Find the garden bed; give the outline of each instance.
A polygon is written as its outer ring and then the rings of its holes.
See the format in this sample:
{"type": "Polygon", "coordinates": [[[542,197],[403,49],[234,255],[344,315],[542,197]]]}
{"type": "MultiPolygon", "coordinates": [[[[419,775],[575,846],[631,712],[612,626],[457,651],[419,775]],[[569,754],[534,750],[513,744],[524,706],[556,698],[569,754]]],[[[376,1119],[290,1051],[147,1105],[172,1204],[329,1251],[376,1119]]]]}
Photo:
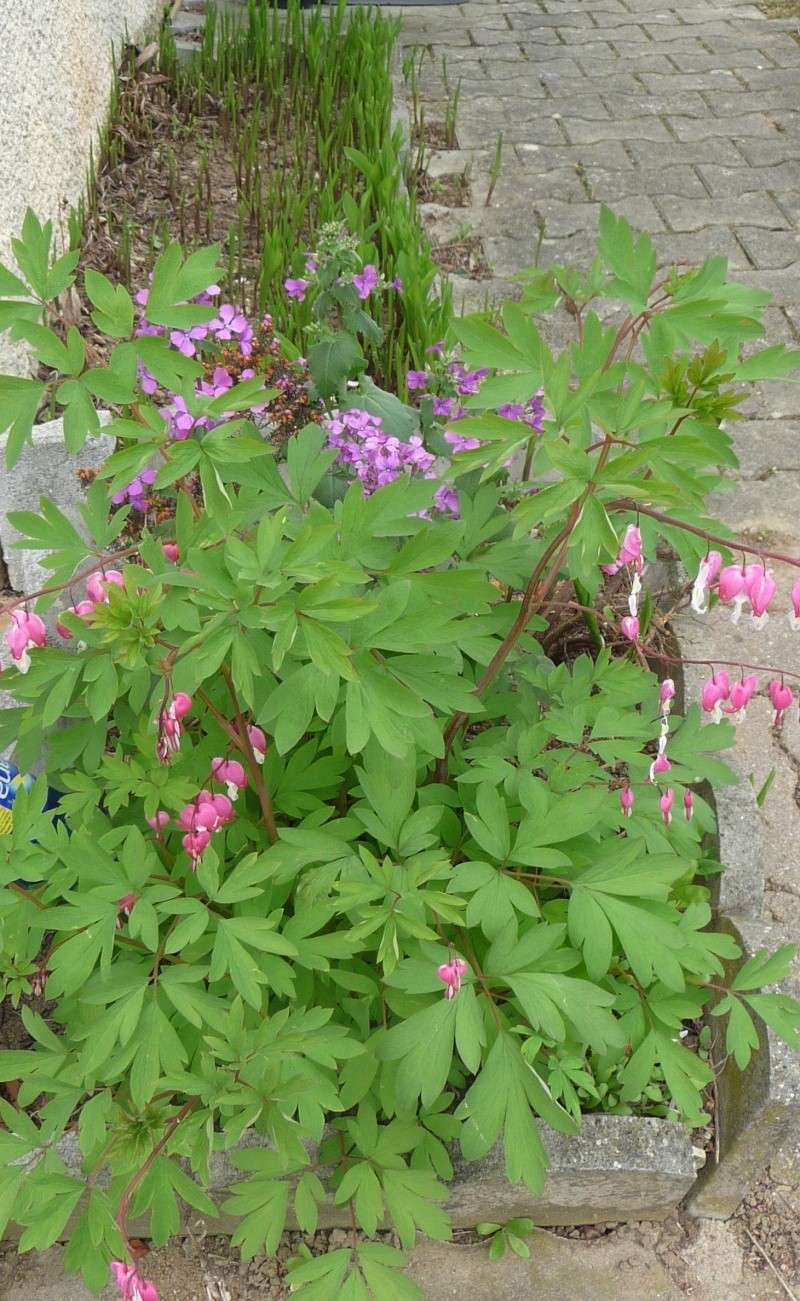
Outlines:
{"type": "MultiPolygon", "coordinates": [[[[173,30],[163,31],[158,49],[143,64],[133,49],[122,57],[98,164],[92,168],[87,198],[71,221],[71,243],[80,247],[80,266],[98,270],[134,291],[145,286],[156,257],[172,238],[191,248],[217,240],[223,247],[224,293],[254,317],[270,309],[280,330],[293,339],[308,321],[308,311],[284,296],[283,280],[303,268],[303,250],[314,247],[322,225],[341,219],[389,279],[399,276],[404,290],[385,301],[382,322],[384,341],[370,353],[374,375],[403,388],[402,355],[422,363],[425,347],[444,334],[449,312],[448,296],[432,294],[437,269],[417,218],[415,191],[405,189],[403,141],[393,109],[391,74],[398,23],[365,9],[280,13],[277,9],[252,5],[233,11],[210,6],[190,18],[199,23],[194,51],[180,58],[173,30]]],[[[68,313],[96,348],[102,346],[85,303],[74,295],[68,313]]]]}

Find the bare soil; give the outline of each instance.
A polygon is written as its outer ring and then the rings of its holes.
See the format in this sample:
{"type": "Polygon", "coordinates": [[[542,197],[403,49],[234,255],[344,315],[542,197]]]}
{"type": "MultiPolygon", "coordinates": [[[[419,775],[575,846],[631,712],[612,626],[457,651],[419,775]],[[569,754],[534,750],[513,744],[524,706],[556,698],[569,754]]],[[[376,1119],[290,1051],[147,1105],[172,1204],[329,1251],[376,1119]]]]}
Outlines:
{"type": "Polygon", "coordinates": [[[471,235],[432,248],[432,252],[434,259],[443,272],[464,275],[476,280],[491,279],[492,273],[486,258],[481,240],[478,236],[471,235]]]}

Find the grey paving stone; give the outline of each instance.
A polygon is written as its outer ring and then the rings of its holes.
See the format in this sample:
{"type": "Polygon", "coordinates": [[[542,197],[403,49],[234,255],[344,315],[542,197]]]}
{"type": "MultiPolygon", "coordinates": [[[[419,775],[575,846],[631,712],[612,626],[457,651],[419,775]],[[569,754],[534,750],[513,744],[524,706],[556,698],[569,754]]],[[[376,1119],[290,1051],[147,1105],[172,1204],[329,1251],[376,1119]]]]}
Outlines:
{"type": "MultiPolygon", "coordinates": [[[[556,168],[505,167],[494,189],[492,207],[501,207],[522,202],[536,203],[542,196],[571,203],[586,202],[589,198],[576,166],[556,168]]],[[[475,204],[483,203],[489,181],[488,174],[472,180],[472,187],[475,204]]]]}
{"type": "Polygon", "coordinates": [[[800,430],[794,421],[768,420],[746,420],[737,422],[730,427],[734,449],[739,460],[737,475],[743,479],[755,479],[763,482],[769,479],[778,471],[800,473],[800,430]]]}
{"type": "MultiPolygon", "coordinates": [[[[536,74],[547,88],[554,88],[560,79],[567,78],[584,81],[588,80],[575,58],[571,57],[557,60],[537,61],[535,68],[536,74]]],[[[614,67],[618,67],[619,63],[615,62],[614,67]]]]}
{"type": "Polygon", "coordinates": [[[673,67],[664,53],[654,52],[653,45],[626,48],[624,58],[617,54],[610,58],[596,56],[590,56],[581,49],[575,50],[575,56],[580,62],[587,76],[614,78],[620,70],[630,73],[639,74],[647,71],[660,72],[673,67]]]}
{"type": "Polygon", "coordinates": [[[621,70],[623,65],[617,64],[612,76],[593,77],[579,76],[549,76],[545,83],[554,96],[581,96],[585,94],[605,94],[611,89],[616,93],[628,95],[632,97],[640,96],[646,98],[645,88],[634,74],[621,70]]]}
{"type": "MultiPolygon", "coordinates": [[[[566,142],[566,136],[561,127],[561,119],[537,117],[526,120],[517,119],[509,122],[506,118],[502,128],[505,142],[513,144],[535,144],[560,146],[566,142]]],[[[497,126],[491,127],[487,124],[472,120],[468,131],[463,133],[460,124],[458,130],[460,143],[464,145],[489,145],[495,143],[497,135],[497,126]]]]}
{"type": "Polygon", "coordinates": [[[731,232],[726,227],[716,227],[697,234],[683,234],[655,235],[654,241],[660,265],[668,266],[672,264],[694,266],[700,266],[709,256],[723,256],[728,258],[730,268],[735,271],[737,280],[742,280],[741,273],[752,269],[747,257],[731,232]]]}
{"type": "Polygon", "coordinates": [[[759,140],[745,137],[737,140],[737,147],[743,157],[757,172],[759,168],[800,159],[800,135],[775,132],[774,138],[759,140]]]}
{"type": "Polygon", "coordinates": [[[788,35],[783,41],[772,41],[768,42],[759,36],[758,41],[759,49],[774,63],[780,68],[796,69],[798,60],[798,44],[788,35]]]}
{"type": "Polygon", "coordinates": [[[753,192],[722,200],[716,199],[688,200],[667,195],[660,198],[659,205],[671,228],[677,232],[692,232],[711,226],[743,224],[762,227],[772,231],[786,230],[789,224],[781,211],[767,193],[753,192]]]}
{"type": "Polygon", "coordinates": [[[486,48],[493,51],[500,47],[510,47],[517,53],[519,48],[519,37],[506,27],[496,29],[474,26],[470,26],[468,33],[471,39],[471,43],[481,48],[486,48]]]}
{"type": "Polygon", "coordinates": [[[774,139],[778,133],[776,125],[769,115],[762,113],[750,113],[722,119],[707,117],[701,121],[691,118],[672,115],[666,119],[675,135],[681,141],[705,140],[711,137],[723,137],[737,142],[749,138],[774,139]]]}
{"type": "Polygon", "coordinates": [[[617,47],[623,47],[627,48],[649,43],[653,39],[643,26],[633,23],[614,27],[597,26],[594,37],[612,42],[617,47]]]}
{"type": "MultiPolygon", "coordinates": [[[[742,155],[732,141],[727,141],[721,138],[705,140],[701,139],[679,143],[673,140],[659,144],[658,153],[659,164],[664,166],[703,163],[717,163],[724,165],[737,166],[742,164],[742,155]]],[[[653,150],[651,145],[640,141],[633,137],[626,142],[626,148],[636,164],[646,167],[653,164],[653,150]]]]}
{"type": "MultiPolygon", "coordinates": [[[[732,28],[726,22],[712,22],[693,25],[688,29],[693,39],[707,43],[716,50],[724,40],[729,39],[734,35],[732,28]]],[[[685,40],[686,28],[675,23],[664,26],[656,25],[646,22],[643,26],[653,41],[668,42],[680,42],[685,40]]]]}
{"type": "Polygon", "coordinates": [[[713,196],[723,198],[736,196],[759,190],[771,190],[800,189],[800,158],[772,166],[749,167],[743,164],[735,167],[728,167],[711,164],[700,164],[697,169],[707,187],[713,196]]]}
{"type": "Polygon", "coordinates": [[[708,107],[704,99],[696,92],[678,90],[673,94],[663,94],[656,96],[617,93],[613,84],[603,98],[613,118],[632,119],[642,116],[659,116],[678,113],[685,116],[704,118],[708,116],[708,107]]]}
{"type": "Polygon", "coordinates": [[[494,310],[499,304],[510,298],[519,297],[522,286],[509,279],[472,280],[468,277],[453,274],[447,277],[452,292],[454,310],[457,315],[469,314],[494,310]]]}
{"type": "Polygon", "coordinates": [[[563,125],[571,142],[579,145],[596,141],[619,140],[644,141],[671,143],[671,137],[661,120],[644,118],[620,120],[605,122],[592,122],[573,117],[564,117],[563,125]]]}
{"type": "Polygon", "coordinates": [[[644,71],[637,74],[649,93],[656,94],[669,94],[684,91],[716,91],[722,86],[727,91],[731,91],[733,87],[737,87],[745,94],[744,86],[740,83],[736,73],[729,69],[715,69],[710,71],[683,73],[674,71],[648,72],[644,71]]]}
{"type": "Polygon", "coordinates": [[[514,147],[519,162],[525,168],[533,168],[538,171],[580,164],[585,167],[594,166],[610,171],[623,170],[632,170],[634,166],[621,141],[600,141],[581,145],[564,145],[560,147],[541,146],[534,143],[518,143],[514,147]]]}
{"type": "Polygon", "coordinates": [[[771,68],[762,70],[754,69],[743,71],[741,75],[751,90],[755,90],[763,88],[768,90],[776,84],[784,88],[796,87],[798,94],[797,102],[800,102],[800,63],[796,70],[782,69],[779,74],[771,68]]]}
{"type": "Polygon", "coordinates": [[[632,19],[642,22],[646,29],[650,25],[669,27],[677,26],[675,14],[665,6],[660,11],[648,12],[643,12],[633,5],[627,15],[613,15],[600,17],[599,12],[595,11],[599,26],[618,29],[621,34],[619,39],[624,39],[624,34],[632,19]]]}
{"type": "Polygon", "coordinates": [[[574,9],[562,12],[551,13],[523,11],[511,20],[516,28],[518,24],[527,22],[532,25],[543,28],[552,28],[563,27],[567,29],[594,29],[595,25],[589,12],[574,9]]]}
{"type": "Polygon", "coordinates": [[[785,269],[800,261],[800,234],[796,231],[779,231],[747,226],[736,226],[736,234],[756,267],[773,270],[785,269]]]}
{"type": "Polygon", "coordinates": [[[741,282],[770,292],[773,296],[776,305],[785,307],[790,316],[800,310],[800,261],[791,266],[780,270],[746,268],[738,278],[741,282]]]}
{"type": "MultiPolygon", "coordinates": [[[[607,107],[601,96],[587,93],[576,99],[574,96],[563,96],[557,83],[550,83],[551,94],[546,103],[538,106],[541,115],[553,117],[577,117],[594,121],[604,121],[616,116],[615,112],[607,107]]],[[[512,111],[516,117],[518,106],[512,111]]]]}
{"type": "Polygon", "coordinates": [[[697,51],[686,51],[674,48],[670,56],[674,61],[679,71],[686,73],[698,71],[710,71],[716,69],[725,69],[735,71],[742,71],[746,79],[746,69],[764,70],[773,66],[768,58],[758,49],[749,47],[734,50],[729,59],[721,52],[705,50],[699,47],[697,51]]]}
{"type": "Polygon", "coordinates": [[[703,199],[707,197],[707,192],[697,173],[690,165],[642,169],[637,168],[624,171],[610,171],[589,166],[585,171],[585,177],[594,198],[613,205],[630,196],[637,195],[659,196],[664,195],[680,196],[685,199],[703,199]]]}
{"type": "Polygon", "coordinates": [[[752,91],[746,91],[739,89],[737,93],[729,93],[725,91],[711,91],[706,93],[705,99],[716,116],[729,117],[751,112],[767,112],[773,109],[785,109],[794,110],[800,102],[800,88],[795,86],[787,87],[778,80],[771,89],[762,88],[752,91]]]}
{"type": "Polygon", "coordinates": [[[537,233],[534,227],[525,239],[513,239],[496,236],[486,236],[482,241],[486,258],[495,278],[513,277],[522,269],[532,265],[535,257],[537,242],[537,233]]]}
{"type": "MultiPolygon", "coordinates": [[[[570,52],[573,57],[579,57],[583,60],[618,60],[618,56],[613,46],[607,42],[597,39],[590,39],[597,36],[596,32],[588,32],[582,33],[582,40],[566,40],[566,32],[561,33],[563,44],[560,48],[562,57],[565,52],[570,52]]],[[[532,59],[537,58],[537,48],[541,49],[542,53],[541,57],[546,58],[550,52],[556,54],[556,48],[549,46],[538,47],[525,36],[520,34],[520,47],[527,52],[532,59]]]]}

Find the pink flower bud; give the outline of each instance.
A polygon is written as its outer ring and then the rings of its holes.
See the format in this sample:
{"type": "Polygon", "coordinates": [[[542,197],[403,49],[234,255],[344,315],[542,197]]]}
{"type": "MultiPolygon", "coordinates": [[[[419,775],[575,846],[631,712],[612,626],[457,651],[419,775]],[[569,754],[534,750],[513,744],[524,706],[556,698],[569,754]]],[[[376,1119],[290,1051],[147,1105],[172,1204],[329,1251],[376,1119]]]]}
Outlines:
{"type": "Polygon", "coordinates": [[[670,771],[672,766],[665,753],[660,752],[650,766],[650,781],[652,784],[659,775],[670,771]]]}
{"type": "Polygon", "coordinates": [[[215,757],[212,761],[211,769],[213,778],[226,784],[229,799],[237,800],[239,790],[247,787],[247,778],[243,766],[237,760],[226,760],[220,757],[215,757]]]}
{"type": "Polygon", "coordinates": [[[722,701],[728,699],[731,690],[728,672],[721,671],[712,675],[711,679],[704,684],[701,698],[703,711],[711,713],[714,721],[719,723],[722,713],[722,701]]]}
{"type": "Polygon", "coordinates": [[[666,678],[660,683],[659,698],[660,704],[664,707],[663,712],[668,712],[670,703],[675,696],[676,693],[674,681],[670,678],[666,678]]]}
{"type": "Polygon", "coordinates": [[[159,1301],[157,1289],[150,1280],[144,1279],[140,1276],[135,1265],[119,1261],[112,1261],[111,1266],[115,1281],[121,1292],[121,1301],[159,1301]]]}
{"type": "Polygon", "coordinates": [[[468,969],[467,964],[463,959],[455,958],[450,961],[439,966],[437,970],[437,976],[446,986],[444,996],[446,1000],[452,1000],[460,990],[463,976],[468,969]]]}
{"type": "Polygon", "coordinates": [[[775,679],[768,684],[768,691],[775,713],[773,721],[773,725],[777,727],[781,725],[786,711],[792,705],[793,695],[791,689],[779,680],[775,679]]]}
{"type": "Polygon", "coordinates": [[[162,551],[166,559],[172,563],[177,563],[180,558],[180,552],[177,543],[173,542],[167,542],[162,545],[162,551]]]}
{"type": "Polygon", "coordinates": [[[138,899],[135,893],[129,893],[121,897],[117,902],[118,915],[116,921],[116,925],[118,929],[122,927],[122,916],[129,916],[138,899]]]}
{"type": "Polygon", "coordinates": [[[722,570],[719,575],[718,592],[720,601],[727,603],[732,601],[744,591],[745,585],[745,575],[741,566],[731,565],[722,570]]]}
{"type": "Polygon", "coordinates": [[[672,808],[674,800],[674,794],[672,788],[668,788],[666,792],[661,797],[659,801],[659,805],[665,825],[669,825],[672,820],[672,808]]]}
{"type": "Polygon", "coordinates": [[[211,800],[217,814],[220,826],[230,821],[234,818],[235,814],[232,801],[227,796],[220,794],[214,794],[211,800]]]}
{"type": "Polygon", "coordinates": [[[728,701],[724,712],[735,717],[734,721],[740,722],[744,717],[745,711],[758,686],[758,679],[753,675],[749,675],[732,685],[728,701]]]}
{"type": "Polygon", "coordinates": [[[194,828],[197,812],[197,805],[194,803],[190,803],[183,808],[177,819],[177,823],[180,828],[190,832],[194,828]]]}
{"type": "Polygon", "coordinates": [[[619,798],[622,813],[624,817],[631,818],[635,797],[632,789],[628,784],[621,789],[619,798]]]}
{"type": "Polygon", "coordinates": [[[697,576],[694,583],[691,601],[692,608],[698,613],[705,613],[708,608],[708,592],[719,572],[721,564],[721,557],[718,551],[710,551],[704,560],[700,562],[697,576]]]}
{"type": "Polygon", "coordinates": [[[201,828],[183,836],[182,841],[182,845],[189,855],[192,861],[192,868],[195,869],[204,851],[210,842],[211,834],[208,830],[201,828]]]}
{"type": "Polygon", "coordinates": [[[195,827],[212,832],[217,829],[219,822],[218,814],[212,803],[202,803],[197,806],[195,816],[195,827]]]}
{"type": "Polygon", "coordinates": [[[630,615],[623,617],[620,621],[620,630],[625,637],[634,643],[638,640],[640,629],[640,625],[638,617],[630,615]]]}
{"type": "Polygon", "coordinates": [[[791,589],[790,595],[793,608],[789,615],[789,622],[792,629],[796,632],[800,627],[800,579],[797,579],[791,589]]]}
{"type": "Polygon", "coordinates": [[[39,615],[17,608],[11,611],[12,625],[6,630],[5,639],[17,667],[21,673],[26,673],[30,666],[29,650],[36,647],[44,647],[46,643],[46,628],[39,615]]]}
{"type": "Polygon", "coordinates": [[[640,529],[635,525],[629,525],[624,536],[617,558],[617,565],[630,563],[634,564],[640,573],[644,566],[642,548],[642,541],[640,529]]]}
{"type": "Polygon", "coordinates": [[[774,579],[770,573],[760,567],[747,588],[750,599],[754,626],[759,629],[763,628],[768,619],[767,609],[777,590],[777,586],[774,579]]]}
{"type": "Polygon", "coordinates": [[[683,800],[684,812],[686,820],[689,821],[693,818],[693,809],[694,801],[693,792],[689,789],[684,790],[683,800]]]}
{"type": "Polygon", "coordinates": [[[191,696],[183,692],[176,692],[173,697],[171,709],[175,716],[179,719],[184,717],[191,710],[193,702],[191,696]]]}
{"type": "Polygon", "coordinates": [[[250,744],[253,751],[253,755],[257,763],[263,764],[266,755],[267,747],[267,742],[265,734],[261,728],[252,724],[248,724],[247,728],[247,732],[250,744]]]}
{"type": "Polygon", "coordinates": [[[146,820],[149,826],[157,832],[161,831],[168,826],[170,819],[170,814],[163,810],[159,810],[152,818],[148,817],[146,820]]]}
{"type": "Polygon", "coordinates": [[[113,569],[104,572],[92,574],[87,580],[86,587],[87,597],[96,604],[109,601],[107,589],[109,585],[124,587],[124,579],[121,572],[113,569]]]}
{"type": "MultiPolygon", "coordinates": [[[[79,602],[65,612],[74,616],[84,618],[93,612],[95,608],[95,602],[85,599],[79,602]]],[[[61,637],[67,640],[72,639],[72,632],[60,622],[56,624],[56,630],[61,637]]]]}

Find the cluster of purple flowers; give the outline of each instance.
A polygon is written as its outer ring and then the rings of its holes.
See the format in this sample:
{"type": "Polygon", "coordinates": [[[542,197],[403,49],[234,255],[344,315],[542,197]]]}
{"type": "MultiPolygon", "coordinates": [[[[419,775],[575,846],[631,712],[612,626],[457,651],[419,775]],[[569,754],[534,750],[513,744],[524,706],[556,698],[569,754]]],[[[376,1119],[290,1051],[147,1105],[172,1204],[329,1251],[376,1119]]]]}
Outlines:
{"type": "MultiPolygon", "coordinates": [[[[406,380],[409,393],[427,393],[432,385],[455,389],[454,393],[442,395],[431,394],[433,416],[454,425],[470,414],[460,399],[476,395],[483,381],[491,373],[487,367],[470,371],[458,360],[444,361],[445,341],[440,340],[427,349],[428,353],[442,360],[430,370],[408,370],[406,380]]],[[[540,390],[523,403],[510,403],[498,408],[497,414],[507,419],[523,422],[534,432],[541,432],[545,411],[540,390]]],[[[455,453],[474,450],[482,446],[479,439],[462,435],[452,429],[446,429],[444,437],[455,453]]]]}
{"type": "Polygon", "coordinates": [[[112,494],[111,501],[116,507],[128,503],[136,510],[144,513],[148,508],[147,490],[154,483],[157,473],[155,469],[149,468],[140,472],[125,489],[112,494]]]}
{"type": "Polygon", "coordinates": [[[544,420],[545,410],[542,399],[544,390],[540,390],[524,403],[509,403],[497,408],[497,414],[505,419],[527,423],[533,432],[541,432],[544,420]]]}
{"type": "MultiPolygon", "coordinates": [[[[374,291],[380,288],[390,288],[399,293],[403,292],[403,282],[398,276],[388,282],[383,282],[380,272],[374,264],[367,263],[362,266],[361,271],[345,277],[339,277],[336,283],[351,284],[355,287],[360,300],[366,301],[374,291]]],[[[312,280],[301,277],[289,277],[284,280],[284,288],[288,297],[299,302],[304,302],[307,290],[311,287],[312,280]]],[[[306,275],[313,276],[319,268],[319,263],[313,255],[307,255],[305,265],[306,275]]]]}
{"type": "MultiPolygon", "coordinates": [[[[437,477],[433,471],[435,457],[425,449],[422,438],[416,434],[406,443],[382,429],[382,418],[358,408],[354,408],[343,412],[336,412],[326,423],[328,446],[336,449],[339,463],[349,468],[362,483],[366,495],[391,482],[402,473],[419,474],[428,479],[437,477]]],[[[437,491],[434,502],[438,510],[458,514],[458,500],[456,492],[448,485],[442,485],[437,491]]]]}
{"type": "MultiPolygon", "coordinates": [[[[234,343],[243,359],[249,357],[253,349],[254,331],[244,314],[232,304],[220,304],[216,317],[209,322],[183,330],[169,330],[169,343],[184,356],[193,357],[200,351],[198,345],[230,347],[234,343]]],[[[170,393],[168,402],[161,410],[171,439],[182,441],[199,431],[207,431],[232,418],[234,413],[225,413],[217,420],[192,416],[184,396],[170,393]]],[[[147,492],[156,478],[156,469],[144,469],[124,489],[112,495],[114,505],[130,504],[134,509],[143,512],[149,507],[147,492]]],[[[210,378],[198,381],[195,390],[198,397],[219,398],[237,382],[226,366],[216,365],[210,378]]],[[[137,336],[165,336],[167,327],[153,325],[144,319],[144,309],[148,303],[149,290],[145,288],[136,292],[135,301],[143,311],[135,332],[137,336]]],[[[141,388],[148,395],[156,393],[158,382],[140,361],[138,371],[141,388]]],[[[221,292],[219,285],[211,285],[208,291],[197,296],[191,301],[195,304],[209,305],[221,292]]],[[[257,372],[251,367],[245,367],[238,377],[242,380],[253,378],[257,372]]],[[[268,331],[272,326],[272,317],[264,316],[263,325],[268,331]]],[[[253,414],[264,412],[266,404],[251,407],[253,414]]],[[[271,351],[279,351],[279,341],[275,339],[271,351]]]]}

